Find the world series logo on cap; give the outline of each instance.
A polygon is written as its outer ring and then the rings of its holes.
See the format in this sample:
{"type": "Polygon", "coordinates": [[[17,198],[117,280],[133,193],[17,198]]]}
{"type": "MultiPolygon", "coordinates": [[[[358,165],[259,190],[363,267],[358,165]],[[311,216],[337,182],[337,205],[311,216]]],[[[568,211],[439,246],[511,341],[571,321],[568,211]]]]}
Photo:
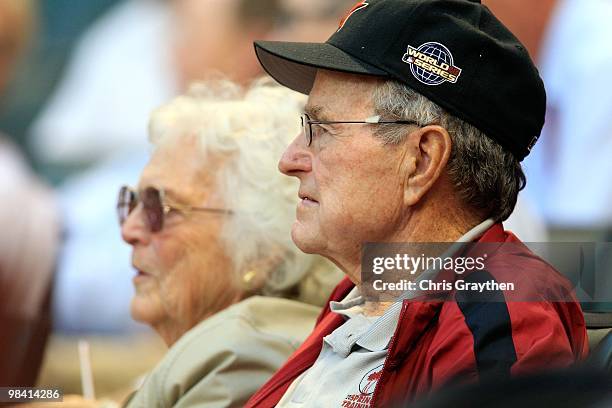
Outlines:
{"type": "Polygon", "coordinates": [[[452,55],[448,48],[441,44],[436,42],[427,42],[416,48],[409,45],[406,52],[401,60],[411,66],[411,71],[417,80],[426,85],[434,86],[439,85],[445,82],[456,83],[462,71],[461,68],[454,66],[454,60],[452,55]]]}

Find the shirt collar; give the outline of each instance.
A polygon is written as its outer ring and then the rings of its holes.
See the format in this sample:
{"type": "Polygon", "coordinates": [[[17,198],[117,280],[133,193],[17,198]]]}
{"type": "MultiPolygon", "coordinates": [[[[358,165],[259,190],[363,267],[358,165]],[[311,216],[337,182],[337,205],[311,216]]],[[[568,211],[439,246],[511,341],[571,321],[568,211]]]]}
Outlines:
{"type": "MultiPolygon", "coordinates": [[[[380,351],[387,348],[391,339],[395,332],[399,319],[402,308],[402,300],[414,298],[418,292],[406,292],[400,299],[392,304],[372,325],[356,342],[357,345],[370,351],[380,351]]],[[[493,219],[488,219],[473,228],[457,240],[456,243],[461,243],[472,242],[478,239],[496,223],[493,219]]],[[[439,272],[436,270],[428,270],[422,274],[419,279],[432,278],[439,272]]],[[[453,244],[449,250],[450,254],[454,252],[462,246],[453,244]]],[[[357,290],[356,286],[349,294],[345,300],[349,298],[357,290]]],[[[359,293],[359,296],[364,304],[363,298],[359,293]]],[[[331,302],[334,303],[343,303],[341,302],[331,302]]],[[[332,307],[330,302],[330,308],[332,307]]]]}
{"type": "Polygon", "coordinates": [[[365,303],[365,301],[359,290],[359,289],[356,285],[348,294],[345,298],[340,301],[330,301],[329,305],[332,312],[343,315],[347,317],[352,317],[356,314],[361,314],[363,311],[363,306],[365,303]]]}

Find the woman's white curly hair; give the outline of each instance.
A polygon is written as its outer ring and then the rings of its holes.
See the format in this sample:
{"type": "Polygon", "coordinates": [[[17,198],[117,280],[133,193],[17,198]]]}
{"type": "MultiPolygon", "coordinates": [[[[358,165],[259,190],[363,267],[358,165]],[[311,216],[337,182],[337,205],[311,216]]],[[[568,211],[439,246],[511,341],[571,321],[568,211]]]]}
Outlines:
{"type": "Polygon", "coordinates": [[[288,296],[291,292],[297,297],[310,303],[323,304],[332,286],[341,276],[331,264],[319,257],[302,253],[291,241],[290,232],[294,220],[298,186],[296,179],[282,175],[277,168],[278,161],[286,147],[300,130],[299,119],[305,100],[303,96],[265,80],[259,80],[246,91],[229,81],[217,80],[193,84],[187,94],[176,98],[153,113],[149,126],[149,139],[155,147],[167,142],[176,143],[184,136],[197,135],[202,154],[202,166],[207,166],[207,155],[226,157],[221,168],[213,169],[217,177],[217,189],[226,207],[234,211],[233,216],[226,218],[221,238],[233,263],[235,277],[240,280],[253,270],[258,272],[254,280],[253,293],[288,296]]]}

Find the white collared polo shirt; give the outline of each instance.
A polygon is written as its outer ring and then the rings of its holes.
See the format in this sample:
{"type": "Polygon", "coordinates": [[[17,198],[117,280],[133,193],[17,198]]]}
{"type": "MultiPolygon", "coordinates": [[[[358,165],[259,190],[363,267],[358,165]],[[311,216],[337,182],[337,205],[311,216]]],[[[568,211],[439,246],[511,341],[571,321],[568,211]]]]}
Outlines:
{"type": "Polygon", "coordinates": [[[322,350],[313,366],[294,381],[277,406],[286,408],[305,407],[369,407],[372,397],[386,358],[388,344],[395,330],[401,309],[401,303],[395,303],[381,316],[370,317],[365,315],[362,309],[365,302],[358,289],[354,288],[342,302],[330,302],[331,311],[345,316],[346,322],[324,338],[322,350]]]}

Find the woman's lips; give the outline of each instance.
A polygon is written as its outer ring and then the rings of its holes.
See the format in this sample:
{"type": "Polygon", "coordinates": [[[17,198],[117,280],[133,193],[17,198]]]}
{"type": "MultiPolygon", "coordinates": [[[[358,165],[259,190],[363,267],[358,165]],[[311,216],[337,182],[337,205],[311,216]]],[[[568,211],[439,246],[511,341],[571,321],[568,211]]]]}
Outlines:
{"type": "Polygon", "coordinates": [[[151,277],[152,275],[148,273],[138,269],[136,270],[136,274],[133,278],[133,282],[135,283],[139,281],[145,280],[151,277]]]}

